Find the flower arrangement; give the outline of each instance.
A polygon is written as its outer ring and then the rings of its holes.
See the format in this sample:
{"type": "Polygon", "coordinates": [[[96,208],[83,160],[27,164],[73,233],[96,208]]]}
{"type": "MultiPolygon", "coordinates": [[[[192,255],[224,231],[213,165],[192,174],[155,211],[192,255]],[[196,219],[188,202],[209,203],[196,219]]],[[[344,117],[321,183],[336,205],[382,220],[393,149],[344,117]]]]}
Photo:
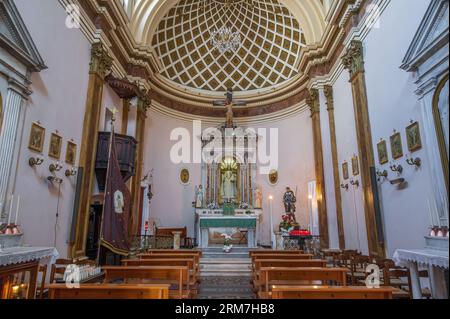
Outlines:
{"type": "Polygon", "coordinates": [[[231,245],[232,235],[226,234],[228,233],[223,233],[221,236],[224,238],[224,242],[223,251],[227,253],[229,253],[233,247],[232,243],[231,245]]]}

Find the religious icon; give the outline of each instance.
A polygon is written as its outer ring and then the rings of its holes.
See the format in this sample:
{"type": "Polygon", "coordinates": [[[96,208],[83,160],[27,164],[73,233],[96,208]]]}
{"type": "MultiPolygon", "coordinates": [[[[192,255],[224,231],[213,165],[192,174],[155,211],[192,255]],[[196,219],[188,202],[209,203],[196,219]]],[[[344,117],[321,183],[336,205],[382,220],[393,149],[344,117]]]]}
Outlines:
{"type": "Polygon", "coordinates": [[[380,165],[383,165],[389,162],[389,159],[387,149],[387,144],[385,140],[381,140],[377,145],[378,157],[380,165]]]}
{"type": "Polygon", "coordinates": [[[66,158],[65,159],[66,163],[71,165],[75,165],[77,152],[77,145],[74,143],[70,141],[67,144],[66,154],[66,158]]]}
{"type": "Polygon", "coordinates": [[[342,165],[343,176],[344,180],[348,180],[349,178],[349,169],[348,162],[344,162],[342,165]]]}
{"type": "Polygon", "coordinates": [[[196,208],[203,208],[203,204],[204,200],[205,192],[202,185],[200,185],[197,187],[196,194],[196,208]]]}
{"type": "Polygon", "coordinates": [[[289,219],[289,222],[296,222],[295,211],[296,213],[296,201],[297,203],[296,194],[289,188],[291,187],[286,187],[286,191],[283,197],[284,207],[285,205],[285,211],[289,219]]]}
{"type": "Polygon", "coordinates": [[[422,144],[420,130],[418,121],[410,125],[406,128],[406,132],[408,148],[410,152],[414,152],[421,149],[422,148],[422,144]]]}
{"type": "Polygon", "coordinates": [[[31,129],[28,148],[33,151],[40,152],[42,152],[44,143],[45,135],[45,129],[39,125],[35,123],[33,123],[31,129]]]}
{"type": "Polygon", "coordinates": [[[190,173],[188,169],[186,168],[182,168],[180,172],[180,182],[184,185],[185,185],[189,184],[190,180],[190,173]]]}
{"type": "Polygon", "coordinates": [[[269,183],[272,185],[276,185],[278,182],[279,177],[278,175],[278,171],[274,170],[272,170],[269,174],[269,183]]]}
{"type": "Polygon", "coordinates": [[[114,194],[114,209],[115,213],[120,214],[121,214],[124,212],[124,208],[125,204],[124,197],[123,193],[119,190],[117,190],[114,194]]]}
{"type": "Polygon", "coordinates": [[[392,155],[394,159],[397,159],[403,156],[403,148],[402,143],[401,136],[399,132],[396,133],[390,137],[391,147],[392,155]]]}
{"type": "Polygon", "coordinates": [[[258,187],[255,191],[255,199],[254,208],[262,208],[262,202],[263,198],[262,191],[261,187],[258,187]]]}
{"type": "Polygon", "coordinates": [[[359,175],[360,171],[359,173],[359,161],[357,156],[354,156],[352,159],[352,170],[353,176],[355,176],[359,175]]]}
{"type": "Polygon", "coordinates": [[[49,151],[48,155],[53,158],[59,160],[61,155],[62,139],[63,138],[55,133],[52,133],[50,142],[49,151]]]}

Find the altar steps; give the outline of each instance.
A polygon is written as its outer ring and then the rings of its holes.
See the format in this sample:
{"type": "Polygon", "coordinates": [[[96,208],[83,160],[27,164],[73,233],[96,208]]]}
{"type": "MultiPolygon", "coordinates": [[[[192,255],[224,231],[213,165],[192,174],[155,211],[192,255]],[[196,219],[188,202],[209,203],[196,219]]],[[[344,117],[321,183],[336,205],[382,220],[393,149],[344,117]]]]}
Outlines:
{"type": "Polygon", "coordinates": [[[212,248],[203,249],[203,256],[200,260],[200,277],[251,277],[251,260],[248,253],[249,249],[245,247],[239,247],[233,248],[232,252],[228,253],[223,252],[222,247],[212,248]]]}

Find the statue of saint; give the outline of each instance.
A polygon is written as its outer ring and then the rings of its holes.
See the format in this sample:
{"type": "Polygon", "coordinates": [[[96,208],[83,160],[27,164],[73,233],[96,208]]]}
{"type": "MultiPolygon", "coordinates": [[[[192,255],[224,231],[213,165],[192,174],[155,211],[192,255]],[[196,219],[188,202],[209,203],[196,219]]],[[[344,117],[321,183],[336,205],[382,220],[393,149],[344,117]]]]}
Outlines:
{"type": "Polygon", "coordinates": [[[205,193],[202,185],[199,185],[196,191],[196,208],[203,208],[203,202],[205,193]]]}
{"type": "Polygon", "coordinates": [[[286,214],[290,217],[291,221],[296,222],[295,211],[296,213],[296,196],[294,192],[289,188],[291,187],[287,187],[283,199],[286,214]]]}
{"type": "Polygon", "coordinates": [[[258,187],[255,191],[255,199],[254,208],[262,208],[262,191],[260,187],[258,187]]]}
{"type": "Polygon", "coordinates": [[[236,182],[237,178],[236,173],[230,170],[228,170],[223,173],[222,178],[222,190],[221,194],[223,199],[226,200],[235,199],[236,197],[236,182]]]}

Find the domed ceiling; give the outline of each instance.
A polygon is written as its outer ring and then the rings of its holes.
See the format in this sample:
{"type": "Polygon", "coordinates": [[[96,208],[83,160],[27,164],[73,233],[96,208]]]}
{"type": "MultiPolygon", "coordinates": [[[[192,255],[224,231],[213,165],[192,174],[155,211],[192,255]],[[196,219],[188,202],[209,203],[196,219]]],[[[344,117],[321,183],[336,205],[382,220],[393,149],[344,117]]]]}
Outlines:
{"type": "Polygon", "coordinates": [[[232,88],[236,91],[250,91],[277,87],[298,74],[297,65],[301,56],[300,51],[305,42],[300,24],[283,4],[275,0],[182,0],[171,8],[161,21],[152,39],[152,46],[160,61],[160,74],[170,82],[188,89],[211,91],[224,91],[228,88],[232,88]],[[222,53],[214,47],[211,41],[211,32],[225,26],[240,33],[241,43],[237,50],[222,53]]]}

